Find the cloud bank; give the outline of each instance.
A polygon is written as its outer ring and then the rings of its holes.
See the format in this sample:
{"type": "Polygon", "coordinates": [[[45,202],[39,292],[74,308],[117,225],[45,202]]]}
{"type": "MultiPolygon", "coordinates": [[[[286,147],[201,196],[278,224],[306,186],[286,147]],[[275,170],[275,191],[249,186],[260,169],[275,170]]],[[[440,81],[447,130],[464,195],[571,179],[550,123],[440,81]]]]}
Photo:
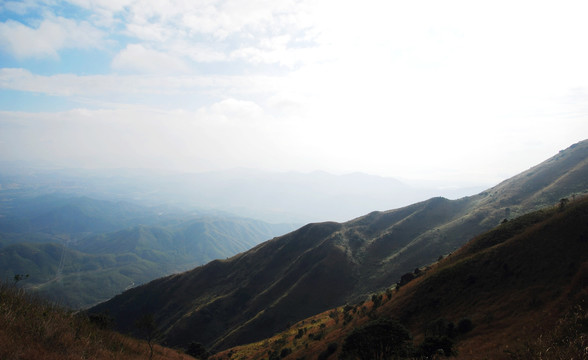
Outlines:
{"type": "Polygon", "coordinates": [[[80,0],[47,2],[30,0],[5,2],[0,5],[0,122],[2,159],[42,158],[64,164],[116,167],[134,166],[182,169],[191,171],[238,166],[285,170],[363,171],[380,175],[496,181],[519,172],[588,135],[588,48],[583,45],[588,26],[584,18],[586,5],[578,0],[550,3],[497,1],[487,5],[462,1],[414,3],[370,0],[359,3],[344,3],[327,0],[247,1],[230,0],[176,1],[140,1],[80,0]],[[59,111],[49,110],[51,101],[65,103],[59,111]]]}

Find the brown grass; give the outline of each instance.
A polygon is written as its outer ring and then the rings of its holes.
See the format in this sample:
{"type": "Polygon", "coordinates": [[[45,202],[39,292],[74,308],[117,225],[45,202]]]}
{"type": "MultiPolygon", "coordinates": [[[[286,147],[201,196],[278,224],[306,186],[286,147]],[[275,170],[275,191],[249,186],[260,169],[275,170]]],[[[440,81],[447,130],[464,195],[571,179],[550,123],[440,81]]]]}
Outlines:
{"type": "MultiPolygon", "coordinates": [[[[0,359],[13,360],[34,360],[43,359],[47,360],[90,359],[149,359],[149,349],[146,343],[105,329],[101,329],[91,322],[85,315],[73,313],[38,298],[11,284],[0,283],[0,359]]],[[[191,359],[191,357],[177,351],[156,346],[153,359],[191,359]]]]}

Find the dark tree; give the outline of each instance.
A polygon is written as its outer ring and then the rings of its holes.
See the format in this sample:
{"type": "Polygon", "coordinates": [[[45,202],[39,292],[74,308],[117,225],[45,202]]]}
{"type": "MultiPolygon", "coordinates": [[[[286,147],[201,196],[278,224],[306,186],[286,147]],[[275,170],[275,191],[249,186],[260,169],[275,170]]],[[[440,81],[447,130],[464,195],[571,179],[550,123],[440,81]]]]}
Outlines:
{"type": "Polygon", "coordinates": [[[13,281],[15,286],[21,281],[25,280],[29,278],[29,274],[15,274],[13,278],[13,281]]]}
{"type": "Polygon", "coordinates": [[[327,349],[320,353],[318,357],[317,356],[317,360],[325,360],[329,358],[329,356],[330,356],[336,352],[338,346],[337,343],[330,343],[327,348],[327,349]]]}
{"type": "Polygon", "coordinates": [[[186,351],[187,354],[198,359],[204,360],[208,359],[209,355],[210,355],[203,345],[199,343],[192,342],[186,351]]]}
{"type": "Polygon", "coordinates": [[[108,312],[104,312],[104,313],[93,314],[89,314],[88,317],[89,321],[101,329],[110,329],[114,323],[114,319],[110,316],[109,316],[108,312]]]}
{"type": "Polygon", "coordinates": [[[565,208],[569,201],[569,199],[567,198],[563,198],[559,200],[559,209],[562,210],[565,208]]]}
{"type": "Polygon", "coordinates": [[[402,274],[399,284],[401,286],[405,285],[414,279],[415,277],[413,273],[407,273],[403,275],[402,274]]]}
{"type": "Polygon", "coordinates": [[[457,331],[454,323],[442,318],[440,318],[428,324],[425,330],[425,334],[429,336],[436,337],[441,337],[446,336],[453,339],[456,335],[457,331]]]}
{"type": "Polygon", "coordinates": [[[420,355],[426,358],[429,358],[436,354],[442,354],[447,357],[454,355],[453,346],[454,343],[453,340],[446,336],[427,336],[419,347],[419,351],[420,355]]]}
{"type": "Polygon", "coordinates": [[[149,359],[151,360],[153,357],[154,345],[159,340],[160,334],[155,324],[153,314],[144,314],[136,321],[135,325],[136,327],[145,339],[147,341],[150,351],[149,359]]]}
{"type": "Polygon", "coordinates": [[[342,350],[343,359],[378,360],[397,359],[406,356],[410,350],[411,344],[411,337],[407,329],[398,322],[391,320],[377,320],[353,331],[345,340],[342,350]]]}
{"type": "Polygon", "coordinates": [[[464,334],[472,330],[473,328],[473,323],[471,319],[467,318],[464,318],[459,321],[457,326],[457,330],[460,334],[464,334]]]}

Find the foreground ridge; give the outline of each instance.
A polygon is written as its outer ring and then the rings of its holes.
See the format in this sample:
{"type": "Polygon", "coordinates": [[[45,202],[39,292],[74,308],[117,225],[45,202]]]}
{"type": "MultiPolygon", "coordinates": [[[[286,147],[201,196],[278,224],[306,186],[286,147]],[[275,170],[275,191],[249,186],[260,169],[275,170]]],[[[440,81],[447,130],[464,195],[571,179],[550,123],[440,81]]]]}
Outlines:
{"type": "Polygon", "coordinates": [[[401,329],[411,336],[390,345],[400,350],[395,356],[408,359],[429,359],[440,354],[461,359],[503,359],[507,360],[556,359],[586,359],[588,338],[588,199],[584,198],[573,202],[562,201],[556,205],[514,219],[474,238],[456,252],[434,264],[417,269],[413,272],[410,280],[373,295],[361,302],[336,308],[298,322],[285,331],[262,341],[226,350],[215,355],[212,359],[259,359],[263,358],[312,359],[342,359],[369,359],[357,351],[355,339],[361,335],[363,345],[379,341],[377,334],[369,330],[381,328],[388,321],[397,322],[389,329],[401,329]]]}
{"type": "Polygon", "coordinates": [[[116,359],[120,358],[129,359],[191,359],[191,357],[177,351],[159,346],[155,346],[151,357],[149,347],[145,342],[122,335],[108,329],[109,321],[108,317],[97,317],[89,318],[82,314],[69,311],[56,305],[45,301],[25,291],[14,284],[0,283],[0,345],[0,359],[20,359],[24,360],[33,359],[57,360],[80,359],[116,359]]]}

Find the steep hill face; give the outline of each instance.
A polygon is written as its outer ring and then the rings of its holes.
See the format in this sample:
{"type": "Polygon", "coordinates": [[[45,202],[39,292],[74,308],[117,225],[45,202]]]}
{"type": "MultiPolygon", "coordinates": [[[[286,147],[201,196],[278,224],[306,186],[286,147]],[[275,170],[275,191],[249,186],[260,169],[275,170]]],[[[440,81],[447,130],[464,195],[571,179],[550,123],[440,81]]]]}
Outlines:
{"type": "MultiPolygon", "coordinates": [[[[528,351],[522,345],[522,338],[530,342],[541,336],[552,336],[559,320],[571,313],[576,305],[582,305],[588,298],[588,200],[583,200],[579,203],[571,203],[564,212],[557,207],[523,216],[519,219],[505,224],[486,234],[479,236],[441,263],[436,271],[420,279],[382,313],[390,316],[394,315],[417,333],[439,317],[456,321],[465,317],[469,317],[478,328],[457,344],[463,359],[486,358],[509,358],[508,352],[528,351]]],[[[580,308],[580,313],[572,316],[587,316],[580,308]]]]}
{"type": "Polygon", "coordinates": [[[412,333],[416,354],[407,354],[407,358],[427,357],[426,351],[438,349],[424,347],[426,335],[430,338],[449,336],[454,345],[451,351],[459,359],[583,359],[586,355],[588,320],[586,305],[588,298],[588,197],[560,206],[554,206],[521,216],[474,238],[456,252],[424,270],[397,291],[388,291],[362,303],[333,309],[293,325],[286,331],[264,341],[235,348],[215,355],[216,360],[232,358],[245,359],[258,359],[272,352],[279,353],[288,348],[289,359],[305,358],[310,359],[330,348],[329,354],[318,358],[329,359],[345,358],[341,352],[348,337],[356,329],[378,320],[396,319],[412,333]]]}
{"type": "Polygon", "coordinates": [[[282,237],[274,239],[225,261],[216,261],[182,274],[156,280],[144,286],[130,290],[95,308],[94,312],[107,311],[116,318],[121,330],[130,332],[135,319],[145,313],[153,313],[169,344],[185,346],[195,340],[217,350],[261,339],[296,321],[333,307],[365,297],[369,293],[391,286],[404,274],[460,247],[474,236],[495,226],[503,219],[525,213],[545,204],[552,204],[562,198],[586,192],[588,188],[588,140],[573,146],[541,164],[478,195],[452,201],[442,198],[435,198],[403,208],[384,212],[375,212],[345,223],[327,223],[311,224],[282,237]]]}

